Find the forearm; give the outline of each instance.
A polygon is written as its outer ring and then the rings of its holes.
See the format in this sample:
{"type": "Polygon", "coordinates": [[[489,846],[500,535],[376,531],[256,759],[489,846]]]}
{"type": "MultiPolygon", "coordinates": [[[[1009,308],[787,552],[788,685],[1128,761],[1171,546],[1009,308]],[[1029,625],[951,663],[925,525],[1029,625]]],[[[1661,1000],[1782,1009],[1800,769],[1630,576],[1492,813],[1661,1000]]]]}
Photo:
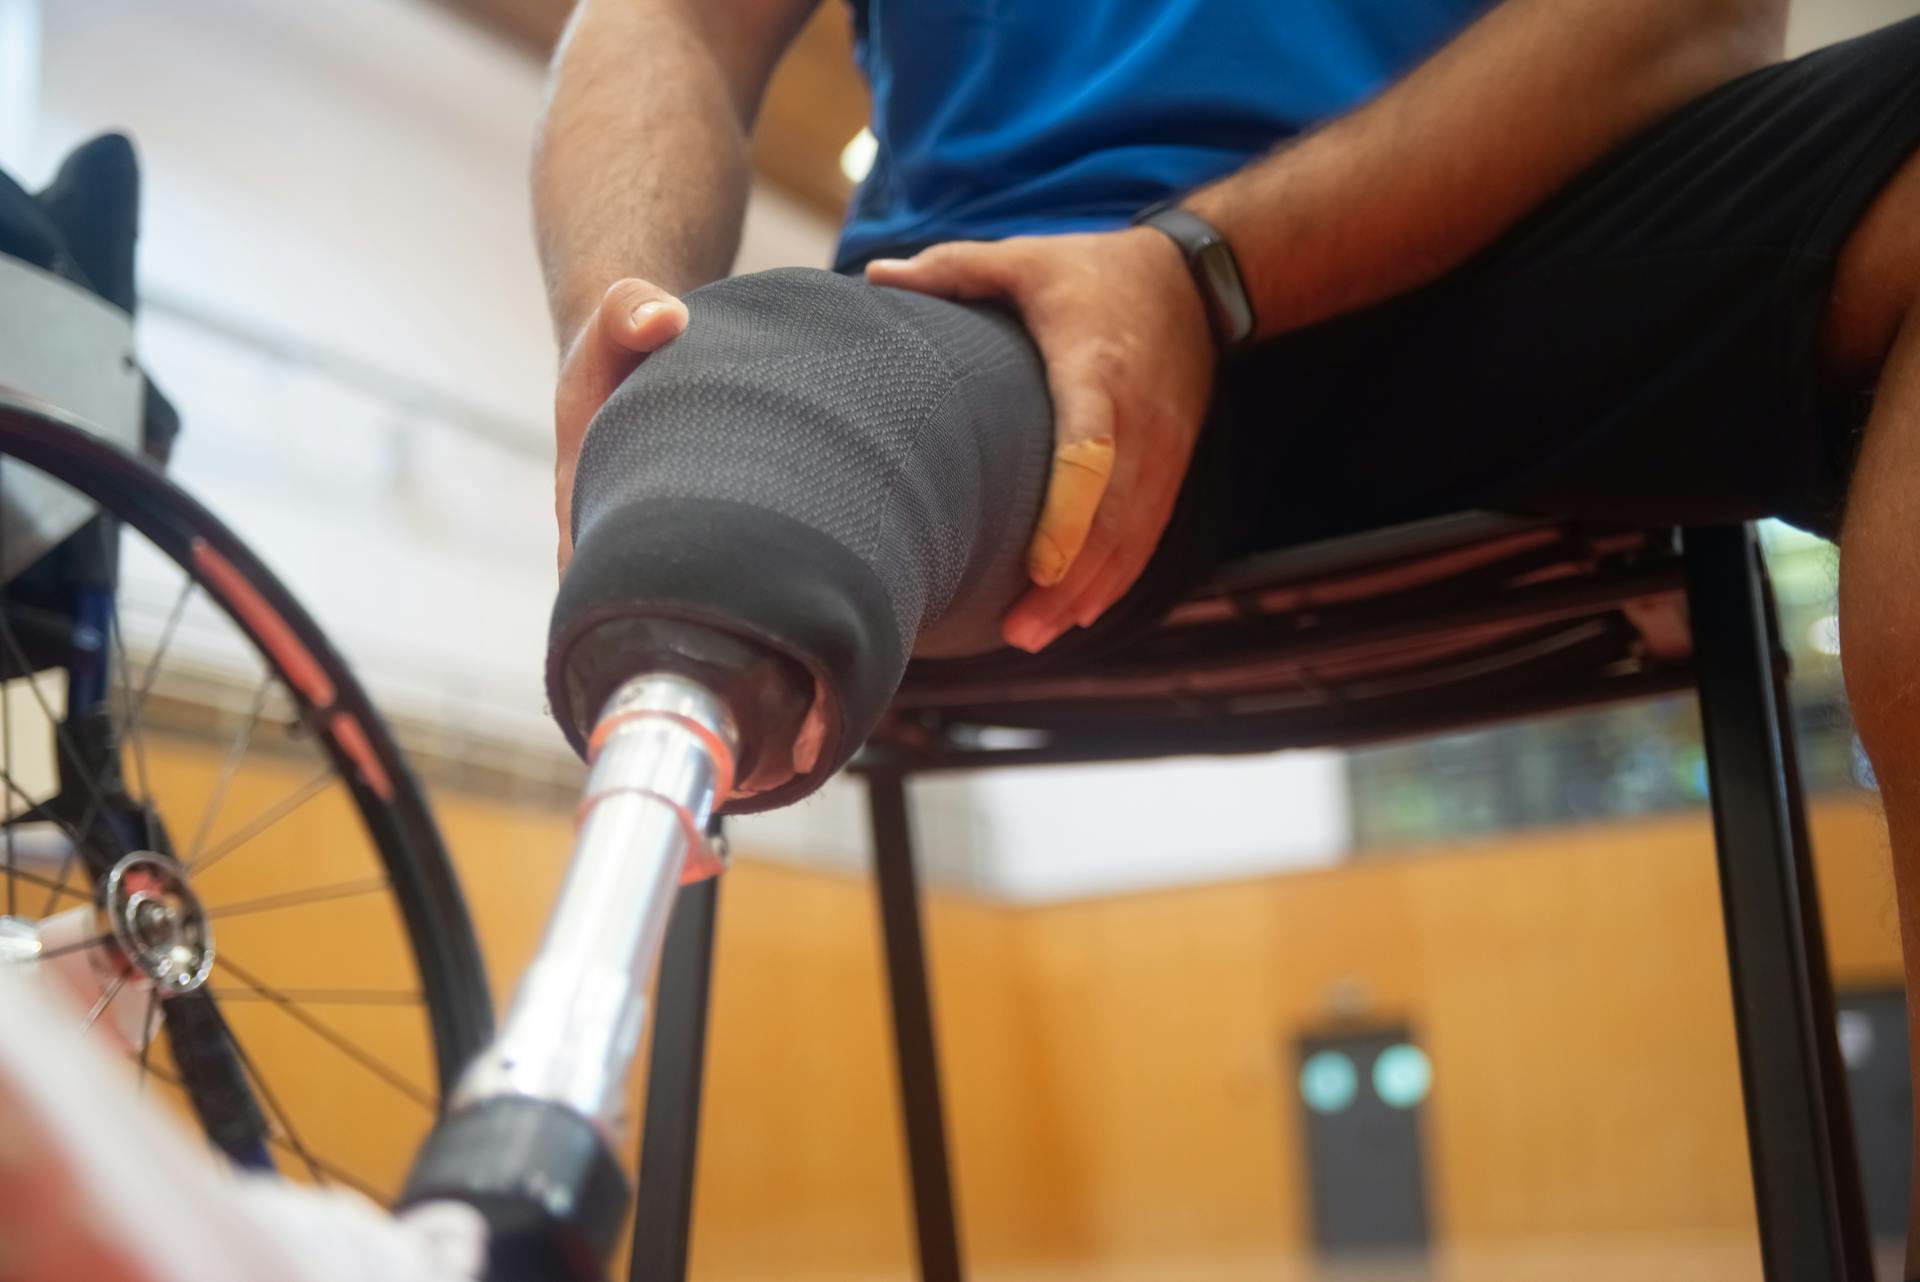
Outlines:
{"type": "Polygon", "coordinates": [[[556,56],[533,168],[534,218],[555,326],[563,345],[593,310],[609,284],[624,277],[641,277],[676,293],[725,275],[736,251],[749,183],[747,133],[759,88],[746,100],[691,13],[674,0],[587,0],[577,11],[556,56]]]}
{"type": "Polygon", "coordinates": [[[1191,197],[1186,203],[1221,230],[1239,258],[1263,336],[1284,332],[1425,284],[1470,258],[1616,144],[1692,97],[1780,55],[1787,0],[1506,0],[1375,101],[1191,197]]]}

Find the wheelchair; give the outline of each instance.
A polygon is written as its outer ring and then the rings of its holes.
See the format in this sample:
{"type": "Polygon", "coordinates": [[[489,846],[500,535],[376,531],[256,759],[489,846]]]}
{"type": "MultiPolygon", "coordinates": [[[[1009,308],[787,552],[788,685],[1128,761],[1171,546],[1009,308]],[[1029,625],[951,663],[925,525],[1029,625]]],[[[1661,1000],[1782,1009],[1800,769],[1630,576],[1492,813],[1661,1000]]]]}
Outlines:
{"type": "Polygon", "coordinates": [[[0,174],[0,788],[0,957],[71,995],[76,1020],[124,1052],[143,1094],[183,1115],[233,1164],[393,1200],[414,1140],[435,1120],[456,1072],[488,1039],[492,1015],[479,947],[425,797],[360,684],[308,614],[241,540],[162,472],[177,419],[132,356],[132,244],[138,176],[126,141],[109,136],[76,151],[47,191],[31,195],[0,174]]]}

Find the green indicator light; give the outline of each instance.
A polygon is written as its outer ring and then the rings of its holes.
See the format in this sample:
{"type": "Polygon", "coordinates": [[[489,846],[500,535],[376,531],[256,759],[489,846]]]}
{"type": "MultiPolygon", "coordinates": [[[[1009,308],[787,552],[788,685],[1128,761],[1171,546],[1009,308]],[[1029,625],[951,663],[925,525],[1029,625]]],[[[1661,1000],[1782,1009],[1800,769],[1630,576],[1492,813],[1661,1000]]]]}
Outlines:
{"type": "Polygon", "coordinates": [[[1429,1059],[1421,1050],[1411,1044],[1401,1043],[1390,1047],[1380,1054],[1373,1065],[1372,1078],[1375,1091],[1385,1103],[1395,1108],[1410,1109],[1422,1102],[1429,1092],[1432,1080],[1432,1071],[1429,1059]]]}
{"type": "Polygon", "coordinates": [[[1352,1059],[1339,1051],[1323,1050],[1312,1055],[1305,1062],[1300,1073],[1300,1091],[1305,1104],[1316,1113],[1329,1114],[1341,1112],[1351,1104],[1357,1092],[1358,1074],[1352,1059]]]}

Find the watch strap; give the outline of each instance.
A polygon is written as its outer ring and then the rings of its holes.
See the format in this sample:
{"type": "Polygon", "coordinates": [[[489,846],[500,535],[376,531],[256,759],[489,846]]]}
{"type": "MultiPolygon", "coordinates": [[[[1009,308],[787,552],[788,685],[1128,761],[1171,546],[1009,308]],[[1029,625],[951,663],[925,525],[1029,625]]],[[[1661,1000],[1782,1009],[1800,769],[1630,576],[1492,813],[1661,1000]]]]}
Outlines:
{"type": "Polygon", "coordinates": [[[1134,225],[1152,227],[1171,238],[1180,251],[1202,299],[1217,346],[1223,351],[1232,351],[1252,339],[1256,326],[1252,305],[1230,245],[1214,226],[1204,218],[1170,200],[1149,207],[1134,218],[1134,225]]]}

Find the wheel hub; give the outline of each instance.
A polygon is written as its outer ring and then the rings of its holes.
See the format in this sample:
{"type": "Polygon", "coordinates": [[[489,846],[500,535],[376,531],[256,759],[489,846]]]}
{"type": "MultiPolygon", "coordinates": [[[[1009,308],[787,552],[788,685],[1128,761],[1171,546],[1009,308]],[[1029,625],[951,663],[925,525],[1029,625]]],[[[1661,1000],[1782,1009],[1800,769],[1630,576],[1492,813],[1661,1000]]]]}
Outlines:
{"type": "Polygon", "coordinates": [[[149,852],[136,852],[124,858],[108,873],[103,908],[113,934],[129,962],[152,981],[162,998],[192,992],[206,982],[215,953],[207,913],[176,862],[149,852]]]}

